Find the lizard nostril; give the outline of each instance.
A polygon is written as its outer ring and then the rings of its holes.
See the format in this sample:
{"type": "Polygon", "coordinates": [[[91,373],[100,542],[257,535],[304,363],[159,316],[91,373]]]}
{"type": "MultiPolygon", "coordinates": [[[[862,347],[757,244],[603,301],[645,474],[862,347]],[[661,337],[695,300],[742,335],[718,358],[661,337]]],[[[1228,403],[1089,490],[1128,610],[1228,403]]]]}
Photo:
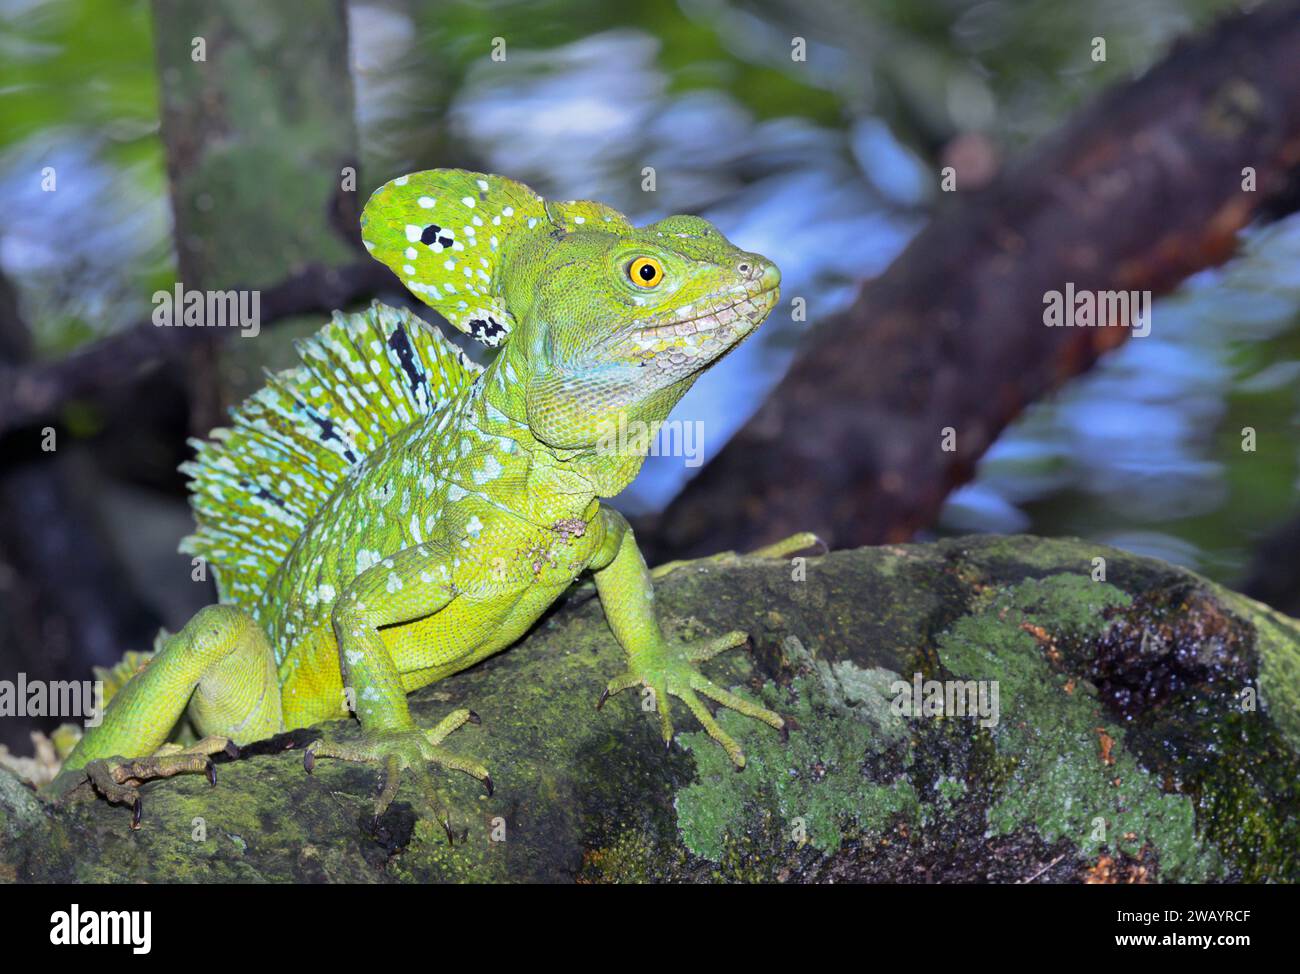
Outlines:
{"type": "Polygon", "coordinates": [[[755,266],[751,263],[746,261],[738,262],[736,269],[741,276],[748,279],[754,276],[755,266]]]}

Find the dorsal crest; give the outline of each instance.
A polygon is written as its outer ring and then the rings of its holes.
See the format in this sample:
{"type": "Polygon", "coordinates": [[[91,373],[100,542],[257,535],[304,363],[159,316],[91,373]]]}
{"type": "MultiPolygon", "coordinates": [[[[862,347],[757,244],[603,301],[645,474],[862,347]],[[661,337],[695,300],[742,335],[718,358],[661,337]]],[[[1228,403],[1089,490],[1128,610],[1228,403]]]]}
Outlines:
{"type": "Polygon", "coordinates": [[[221,599],[252,607],[316,513],[353,469],[388,439],[425,416],[447,409],[470,388],[480,370],[439,332],[408,312],[375,303],[363,313],[335,315],[329,325],[296,346],[302,364],[267,376],[267,384],[231,412],[231,425],[212,432],[210,440],[190,440],[198,455],[180,468],[188,477],[197,530],[182,541],[181,551],[202,557],[214,567],[221,599]]]}

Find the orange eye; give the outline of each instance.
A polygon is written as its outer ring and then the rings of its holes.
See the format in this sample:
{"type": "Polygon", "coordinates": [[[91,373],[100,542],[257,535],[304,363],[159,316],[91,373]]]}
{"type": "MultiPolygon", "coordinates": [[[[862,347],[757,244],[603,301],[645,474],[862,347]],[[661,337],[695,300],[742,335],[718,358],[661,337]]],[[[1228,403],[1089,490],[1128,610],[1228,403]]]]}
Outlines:
{"type": "Polygon", "coordinates": [[[653,258],[647,257],[638,257],[628,265],[628,276],[633,283],[640,287],[646,288],[653,287],[662,281],[664,273],[661,263],[653,258]]]}

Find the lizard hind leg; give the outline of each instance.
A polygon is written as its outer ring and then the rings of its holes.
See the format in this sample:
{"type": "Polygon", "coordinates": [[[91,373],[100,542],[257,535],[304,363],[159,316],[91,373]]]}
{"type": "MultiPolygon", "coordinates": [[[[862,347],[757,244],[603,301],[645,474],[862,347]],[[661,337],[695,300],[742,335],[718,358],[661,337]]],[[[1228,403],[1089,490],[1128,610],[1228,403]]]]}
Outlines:
{"type": "Polygon", "coordinates": [[[200,610],[179,633],[167,638],[153,658],[114,694],[98,725],[89,727],[46,792],[51,798],[63,800],[87,782],[110,802],[133,806],[133,827],[138,827],[141,809],[139,786],[146,781],[182,773],[204,772],[215,783],[210,754],[233,751],[234,743],[262,739],[281,730],[281,702],[274,655],[263,631],[247,613],[234,605],[213,605],[200,610]],[[179,748],[166,742],[187,708],[193,724],[205,737],[194,746],[179,748]]]}

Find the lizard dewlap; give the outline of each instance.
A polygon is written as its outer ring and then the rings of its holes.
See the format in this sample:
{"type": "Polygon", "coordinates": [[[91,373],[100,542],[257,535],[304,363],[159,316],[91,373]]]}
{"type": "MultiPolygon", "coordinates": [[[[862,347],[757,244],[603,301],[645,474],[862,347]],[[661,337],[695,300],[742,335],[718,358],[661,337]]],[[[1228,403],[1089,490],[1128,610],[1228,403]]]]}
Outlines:
{"type": "Polygon", "coordinates": [[[316,742],[305,752],[308,771],[322,757],[377,763],[387,774],[375,813],[392,801],[403,769],[417,774],[432,815],[449,820],[430,778],[434,765],[469,773],[492,787],[487,768],[445,747],[446,738],[477,715],[457,709],[431,729],[416,726],[405,695],[512,645],[582,573],[592,572],[611,628],[628,655],[628,670],[609,681],[605,695],[641,684],[654,690],[662,734],[670,742],[669,698],[679,698],[740,767],[745,757],[702,704],[701,695],[780,729],[783,718],[709,682],[697,665],[746,639],[736,631],[687,645],[665,637],[654,614],[651,578],[625,519],[601,502],[630,484],[644,460],[644,448],[610,449],[608,430],[661,421],[704,370],[758,327],[778,299],[779,271],[763,256],[739,250],[704,219],[677,215],[639,229],[599,202],[551,202],[508,178],[455,170],[434,170],[397,178],[376,191],[362,213],[362,238],[368,250],[453,326],[500,351],[482,370],[418,317],[380,304],[333,320],[298,348],[301,365],[269,376],[265,387],[233,411],[231,425],[194,444],[197,457],[186,465],[197,527],[181,548],[209,562],[222,600],[199,613],[113,696],[102,724],[86,733],[51,788],[60,795],[87,781],[110,800],[139,806],[138,782],[208,767],[207,754],[353,712],[364,730],[360,744],[316,742]],[[184,750],[166,743],[183,716],[204,739],[184,750]]]}

